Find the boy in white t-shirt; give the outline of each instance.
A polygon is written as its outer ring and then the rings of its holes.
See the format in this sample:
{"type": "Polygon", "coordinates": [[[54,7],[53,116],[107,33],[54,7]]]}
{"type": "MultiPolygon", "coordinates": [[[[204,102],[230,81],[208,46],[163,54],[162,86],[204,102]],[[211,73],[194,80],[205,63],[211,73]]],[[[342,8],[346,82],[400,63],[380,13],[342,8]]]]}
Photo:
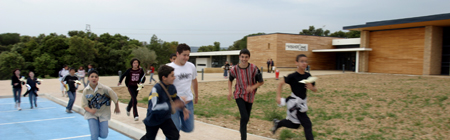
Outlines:
{"type": "Polygon", "coordinates": [[[177,111],[174,115],[173,113],[171,117],[178,130],[181,130],[185,132],[192,132],[194,128],[194,103],[197,104],[198,98],[198,83],[196,78],[197,74],[196,70],[195,65],[190,62],[188,62],[190,53],[190,47],[185,44],[179,44],[177,47],[177,56],[174,62],[168,64],[175,69],[174,71],[175,79],[173,84],[176,88],[178,96],[185,102],[186,106],[189,111],[189,117],[187,120],[183,120],[184,116],[182,111],[177,111]],[[191,85],[193,88],[195,96],[194,97],[191,90],[191,85]]]}

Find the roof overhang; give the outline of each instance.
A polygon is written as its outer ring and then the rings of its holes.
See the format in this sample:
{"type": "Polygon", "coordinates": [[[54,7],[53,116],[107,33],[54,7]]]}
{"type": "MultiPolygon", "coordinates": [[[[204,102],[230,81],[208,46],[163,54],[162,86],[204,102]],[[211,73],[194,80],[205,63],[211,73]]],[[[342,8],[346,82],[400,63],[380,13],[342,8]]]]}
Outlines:
{"type": "Polygon", "coordinates": [[[312,50],[312,52],[349,52],[364,51],[372,51],[372,48],[347,48],[343,49],[324,49],[312,50]]]}
{"type": "Polygon", "coordinates": [[[190,56],[221,56],[226,55],[224,56],[231,55],[239,55],[240,50],[235,50],[231,51],[220,51],[204,52],[200,52],[190,53],[190,56]]]}
{"type": "Polygon", "coordinates": [[[400,19],[388,20],[372,22],[367,22],[366,24],[349,26],[344,26],[343,29],[346,30],[356,30],[361,31],[365,30],[369,31],[374,30],[386,30],[391,29],[410,28],[414,27],[435,26],[450,26],[450,13],[446,13],[444,14],[433,15],[418,17],[406,18],[400,19]]]}

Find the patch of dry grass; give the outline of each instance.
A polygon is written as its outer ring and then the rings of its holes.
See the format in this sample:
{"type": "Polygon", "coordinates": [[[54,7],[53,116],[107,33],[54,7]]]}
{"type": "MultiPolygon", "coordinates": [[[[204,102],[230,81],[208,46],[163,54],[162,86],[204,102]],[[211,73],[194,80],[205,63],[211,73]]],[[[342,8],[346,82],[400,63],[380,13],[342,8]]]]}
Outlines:
{"type": "MultiPolygon", "coordinates": [[[[317,139],[434,139],[450,139],[450,112],[448,95],[450,97],[450,77],[434,77],[373,74],[343,74],[341,75],[331,75],[319,76],[316,86],[319,90],[315,93],[308,92],[308,115],[312,121],[314,134],[317,139]]],[[[235,102],[226,100],[227,91],[226,82],[215,82],[199,83],[199,104],[195,105],[196,119],[205,122],[237,130],[239,129],[239,113],[235,102]]],[[[285,108],[277,108],[275,101],[275,95],[277,80],[271,79],[266,79],[265,84],[259,89],[254,103],[248,128],[248,133],[274,138],[280,138],[280,133],[292,135],[297,139],[304,139],[303,129],[282,129],[277,131],[276,135],[272,135],[269,130],[272,126],[270,119],[278,116],[285,117],[285,108]]],[[[128,91],[123,88],[113,88],[119,95],[123,102],[129,99],[128,91]]],[[[147,97],[151,87],[147,86],[140,93],[139,100],[147,97]]],[[[289,86],[285,85],[283,91],[283,96],[287,97],[290,93],[289,86]]],[[[138,103],[142,107],[146,107],[146,103],[138,103]]]]}

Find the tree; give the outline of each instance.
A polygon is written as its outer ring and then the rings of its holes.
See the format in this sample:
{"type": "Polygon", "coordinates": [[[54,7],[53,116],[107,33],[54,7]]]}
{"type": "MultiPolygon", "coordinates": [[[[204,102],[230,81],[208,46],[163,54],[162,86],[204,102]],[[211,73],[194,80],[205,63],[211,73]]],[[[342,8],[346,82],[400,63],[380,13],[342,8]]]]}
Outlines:
{"type": "Polygon", "coordinates": [[[157,55],[157,56],[156,60],[157,64],[155,67],[156,69],[160,67],[159,66],[167,63],[170,62],[169,58],[172,53],[176,53],[176,49],[178,45],[178,41],[166,42],[160,39],[155,35],[153,35],[150,41],[150,44],[148,45],[147,46],[149,50],[154,50],[157,55]]]}
{"type": "Polygon", "coordinates": [[[133,48],[131,55],[132,53],[133,57],[139,59],[140,61],[141,66],[146,69],[150,67],[150,65],[151,65],[157,62],[156,60],[157,56],[155,52],[156,51],[150,50],[146,47],[139,47],[134,49],[133,48]]]}
{"type": "Polygon", "coordinates": [[[51,57],[49,54],[45,53],[43,54],[35,59],[36,60],[32,63],[35,68],[35,73],[38,77],[39,74],[41,76],[50,75],[54,73],[54,69],[58,67],[56,67],[58,61],[51,57]]]}
{"type": "Polygon", "coordinates": [[[262,32],[260,33],[250,34],[246,36],[245,36],[241,39],[234,42],[233,45],[229,46],[228,49],[229,50],[241,50],[245,48],[247,48],[247,37],[252,36],[259,35],[263,35],[266,33],[262,33],[262,32]]]}
{"type": "Polygon", "coordinates": [[[303,35],[307,35],[322,36],[329,36],[327,35],[331,32],[329,30],[325,30],[325,31],[321,28],[315,29],[315,27],[313,26],[309,26],[309,29],[304,29],[298,34],[303,35]]]}
{"type": "Polygon", "coordinates": [[[334,37],[346,37],[346,33],[342,31],[337,31],[335,32],[330,34],[329,36],[334,37]]]}
{"type": "Polygon", "coordinates": [[[98,52],[95,48],[95,42],[91,40],[86,37],[83,38],[78,36],[74,36],[69,39],[69,47],[67,50],[66,54],[69,54],[64,56],[64,62],[71,65],[71,67],[77,67],[81,65],[85,66],[87,65],[94,60],[98,52]]]}
{"type": "Polygon", "coordinates": [[[16,44],[16,43],[20,42],[20,34],[16,33],[3,33],[5,34],[0,34],[0,45],[4,45],[4,46],[16,44]]]}
{"type": "Polygon", "coordinates": [[[19,53],[15,52],[13,52],[5,51],[0,54],[0,79],[6,79],[10,78],[11,75],[12,77],[12,71],[17,68],[19,69],[23,69],[25,66],[25,60],[19,53]]]}
{"type": "Polygon", "coordinates": [[[204,52],[215,51],[215,46],[211,45],[206,45],[208,46],[200,46],[197,52],[204,52]]]}
{"type": "Polygon", "coordinates": [[[214,42],[214,51],[220,51],[220,42],[214,42]]]}

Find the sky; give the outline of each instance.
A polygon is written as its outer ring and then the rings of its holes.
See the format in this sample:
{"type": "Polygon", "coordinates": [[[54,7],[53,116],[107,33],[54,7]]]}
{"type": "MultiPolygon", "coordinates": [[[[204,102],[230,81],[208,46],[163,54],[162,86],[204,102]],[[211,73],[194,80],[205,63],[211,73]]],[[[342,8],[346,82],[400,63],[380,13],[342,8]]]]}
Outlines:
{"type": "Polygon", "coordinates": [[[238,40],[247,35],[260,32],[269,33],[289,33],[298,34],[302,29],[306,29],[312,26],[329,30],[333,32],[343,30],[343,26],[359,25],[369,22],[423,16],[446,13],[450,13],[450,0],[313,0],[0,0],[0,33],[18,33],[22,35],[37,36],[41,34],[47,34],[54,33],[67,35],[68,31],[77,30],[85,31],[88,23],[92,32],[98,35],[105,33],[125,35],[132,39],[149,42],[153,35],[166,42],[176,41],[193,46],[213,45],[216,41],[221,43],[221,48],[226,48],[238,40]]]}

